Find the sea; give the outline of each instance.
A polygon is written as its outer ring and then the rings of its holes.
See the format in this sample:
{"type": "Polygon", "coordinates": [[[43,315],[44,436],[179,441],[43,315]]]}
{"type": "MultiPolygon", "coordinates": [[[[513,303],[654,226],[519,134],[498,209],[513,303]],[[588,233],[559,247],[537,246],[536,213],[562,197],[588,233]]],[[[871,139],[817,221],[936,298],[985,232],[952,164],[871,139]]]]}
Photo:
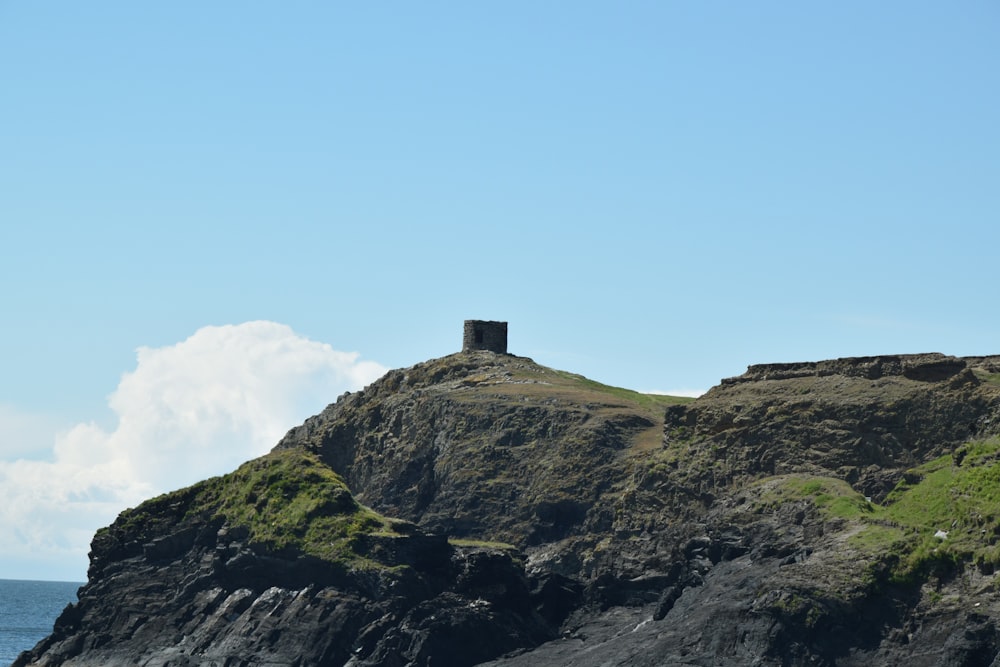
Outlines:
{"type": "Polygon", "coordinates": [[[84,584],[80,582],[56,582],[0,579],[0,665],[9,666],[22,651],[30,649],[42,639],[51,633],[56,619],[68,604],[77,601],[77,590],[84,584]]]}

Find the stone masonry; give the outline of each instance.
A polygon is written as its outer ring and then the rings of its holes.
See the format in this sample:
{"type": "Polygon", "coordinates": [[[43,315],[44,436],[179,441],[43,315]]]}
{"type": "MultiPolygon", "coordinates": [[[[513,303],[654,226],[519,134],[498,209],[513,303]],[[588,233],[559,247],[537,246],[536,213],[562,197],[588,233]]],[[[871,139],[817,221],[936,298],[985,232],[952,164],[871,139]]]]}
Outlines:
{"type": "Polygon", "coordinates": [[[486,350],[501,354],[507,354],[507,322],[471,320],[464,321],[463,352],[478,350],[486,350]]]}

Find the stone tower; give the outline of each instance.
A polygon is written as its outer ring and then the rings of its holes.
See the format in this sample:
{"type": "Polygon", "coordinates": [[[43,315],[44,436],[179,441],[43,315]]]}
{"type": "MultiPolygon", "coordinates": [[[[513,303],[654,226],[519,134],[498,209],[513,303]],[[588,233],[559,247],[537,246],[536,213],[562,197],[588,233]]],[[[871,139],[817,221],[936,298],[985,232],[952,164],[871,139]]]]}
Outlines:
{"type": "Polygon", "coordinates": [[[501,354],[507,354],[507,322],[471,320],[464,321],[463,352],[468,352],[476,350],[486,350],[501,354]]]}

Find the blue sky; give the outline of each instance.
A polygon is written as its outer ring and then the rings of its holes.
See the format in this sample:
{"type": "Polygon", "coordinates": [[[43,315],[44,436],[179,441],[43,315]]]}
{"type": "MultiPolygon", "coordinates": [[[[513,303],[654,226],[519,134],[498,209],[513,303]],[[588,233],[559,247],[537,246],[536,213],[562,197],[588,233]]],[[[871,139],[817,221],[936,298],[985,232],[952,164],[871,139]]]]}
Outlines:
{"type": "Polygon", "coordinates": [[[926,351],[963,355],[1000,353],[1000,316],[993,304],[1000,195],[1000,7],[994,2],[780,2],[376,3],[12,2],[0,0],[0,277],[5,327],[0,328],[0,494],[20,508],[0,517],[15,545],[0,553],[0,577],[83,578],[88,534],[133,500],[227,470],[263,450],[286,429],[381,371],[458,351],[464,318],[508,320],[511,352],[604,382],[644,391],[703,390],[755,363],[926,351]],[[149,464],[169,449],[182,464],[176,476],[152,474],[149,464]],[[65,488],[42,499],[23,480],[64,480],[65,488]],[[180,393],[203,408],[182,407],[180,393]]]}

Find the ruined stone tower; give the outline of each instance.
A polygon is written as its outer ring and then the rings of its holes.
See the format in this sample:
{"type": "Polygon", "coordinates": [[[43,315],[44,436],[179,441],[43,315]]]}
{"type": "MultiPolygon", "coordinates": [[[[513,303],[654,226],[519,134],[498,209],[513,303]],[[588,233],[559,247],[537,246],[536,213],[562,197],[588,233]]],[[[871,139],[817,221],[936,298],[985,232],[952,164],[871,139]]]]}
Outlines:
{"type": "Polygon", "coordinates": [[[507,354],[507,322],[471,320],[464,321],[463,352],[478,350],[486,350],[501,354],[507,354]]]}

